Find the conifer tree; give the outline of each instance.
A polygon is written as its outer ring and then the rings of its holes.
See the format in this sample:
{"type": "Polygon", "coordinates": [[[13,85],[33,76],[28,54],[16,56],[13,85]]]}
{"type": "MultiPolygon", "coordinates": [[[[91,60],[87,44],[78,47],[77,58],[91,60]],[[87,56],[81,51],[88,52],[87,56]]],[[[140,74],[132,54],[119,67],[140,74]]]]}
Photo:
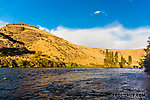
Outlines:
{"type": "Polygon", "coordinates": [[[104,62],[104,65],[109,67],[113,67],[114,65],[114,53],[110,51],[109,52],[107,48],[106,50],[104,62]]]}
{"type": "Polygon", "coordinates": [[[114,66],[114,54],[115,53],[111,52],[111,66],[114,66]]]}
{"type": "Polygon", "coordinates": [[[108,58],[108,49],[106,49],[106,58],[108,58]]]}
{"type": "Polygon", "coordinates": [[[120,67],[123,68],[126,62],[125,58],[121,55],[121,58],[120,67]]]}
{"type": "Polygon", "coordinates": [[[108,66],[108,49],[106,49],[105,57],[104,61],[104,65],[107,66],[108,66]]]}
{"type": "Polygon", "coordinates": [[[146,54],[145,58],[143,62],[144,68],[145,66],[145,71],[150,73],[150,42],[150,37],[148,38],[149,40],[147,41],[148,43],[148,45],[146,49],[145,50],[146,54]]]}
{"type": "Polygon", "coordinates": [[[115,55],[115,66],[117,66],[118,62],[118,52],[116,52],[115,55]]]}
{"type": "Polygon", "coordinates": [[[108,49],[106,49],[105,57],[104,61],[104,65],[110,67],[111,63],[111,52],[108,51],[108,49]]]}
{"type": "Polygon", "coordinates": [[[128,57],[128,65],[131,66],[132,62],[132,58],[130,54],[128,57]]]}

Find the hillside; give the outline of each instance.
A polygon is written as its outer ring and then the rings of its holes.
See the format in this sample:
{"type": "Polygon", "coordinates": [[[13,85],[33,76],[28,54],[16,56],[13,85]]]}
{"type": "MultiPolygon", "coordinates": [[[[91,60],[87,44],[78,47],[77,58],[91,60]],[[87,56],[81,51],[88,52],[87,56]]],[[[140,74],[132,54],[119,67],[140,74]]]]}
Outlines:
{"type": "MultiPolygon", "coordinates": [[[[37,28],[33,26],[21,22],[19,23],[14,24],[9,24],[1,28],[0,29],[0,52],[4,55],[8,57],[15,58],[24,59],[28,59],[33,54],[38,51],[42,52],[42,55],[48,55],[50,60],[65,62],[74,62],[78,64],[86,65],[93,64],[100,65],[104,63],[105,52],[106,50],[104,49],[87,47],[83,46],[76,45],[69,42],[65,40],[50,33],[40,30],[37,28]]],[[[115,52],[117,51],[119,54],[119,56],[122,55],[127,59],[129,55],[131,55],[133,59],[133,65],[138,65],[138,61],[143,58],[145,54],[144,49],[129,50],[115,49],[110,49],[115,52]]]]}

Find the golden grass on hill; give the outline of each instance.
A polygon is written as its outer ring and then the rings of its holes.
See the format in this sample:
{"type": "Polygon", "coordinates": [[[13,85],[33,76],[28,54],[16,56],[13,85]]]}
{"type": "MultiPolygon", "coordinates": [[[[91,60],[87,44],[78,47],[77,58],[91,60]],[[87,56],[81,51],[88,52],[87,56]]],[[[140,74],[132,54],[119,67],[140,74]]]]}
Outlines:
{"type": "MultiPolygon", "coordinates": [[[[34,51],[41,51],[42,53],[50,56],[50,60],[66,62],[73,62],[84,65],[88,65],[93,64],[100,65],[104,63],[105,53],[106,50],[104,49],[88,47],[76,45],[69,42],[50,33],[40,30],[37,28],[33,26],[23,23],[19,23],[15,24],[9,24],[4,27],[0,28],[0,36],[1,36],[0,40],[1,44],[0,43],[0,48],[5,47],[10,48],[15,47],[13,48],[20,47],[25,47],[29,50],[34,51]],[[9,39],[4,35],[9,36],[10,39],[9,39]],[[19,41],[20,42],[17,42],[12,41],[12,40],[19,41]],[[25,44],[20,44],[20,43],[24,43],[25,44]],[[7,46],[10,45],[12,46],[7,46]]],[[[129,50],[119,49],[108,49],[114,52],[118,52],[119,54],[119,60],[121,55],[127,60],[129,55],[131,55],[133,59],[133,65],[138,65],[138,62],[143,58],[145,54],[144,49],[129,50]]],[[[29,53],[28,56],[30,56],[29,53]]]]}

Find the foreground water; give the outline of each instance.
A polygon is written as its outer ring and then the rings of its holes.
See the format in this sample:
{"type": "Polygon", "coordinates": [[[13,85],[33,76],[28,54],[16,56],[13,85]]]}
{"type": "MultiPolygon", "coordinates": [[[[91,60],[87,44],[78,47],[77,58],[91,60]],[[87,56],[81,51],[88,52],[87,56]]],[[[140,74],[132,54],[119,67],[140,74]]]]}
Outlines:
{"type": "Polygon", "coordinates": [[[143,98],[150,98],[150,77],[143,72],[143,70],[139,69],[132,69],[110,68],[0,68],[0,99],[6,99],[10,100],[11,99],[15,100],[20,99],[68,99],[102,99],[125,99],[138,98],[136,99],[143,98]]]}

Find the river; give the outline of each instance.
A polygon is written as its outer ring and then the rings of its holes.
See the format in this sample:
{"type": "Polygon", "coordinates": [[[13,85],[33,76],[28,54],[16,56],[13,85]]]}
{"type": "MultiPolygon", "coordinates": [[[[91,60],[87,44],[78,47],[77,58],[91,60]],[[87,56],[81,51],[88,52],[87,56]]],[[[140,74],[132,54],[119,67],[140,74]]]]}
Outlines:
{"type": "Polygon", "coordinates": [[[84,99],[111,99],[115,100],[120,99],[139,99],[141,98],[146,99],[150,98],[150,76],[145,74],[143,70],[143,69],[118,68],[117,68],[0,68],[0,99],[10,100],[31,99],[31,100],[38,99],[46,100],[49,99],[64,99],[68,100],[77,99],[81,100],[84,99]]]}

